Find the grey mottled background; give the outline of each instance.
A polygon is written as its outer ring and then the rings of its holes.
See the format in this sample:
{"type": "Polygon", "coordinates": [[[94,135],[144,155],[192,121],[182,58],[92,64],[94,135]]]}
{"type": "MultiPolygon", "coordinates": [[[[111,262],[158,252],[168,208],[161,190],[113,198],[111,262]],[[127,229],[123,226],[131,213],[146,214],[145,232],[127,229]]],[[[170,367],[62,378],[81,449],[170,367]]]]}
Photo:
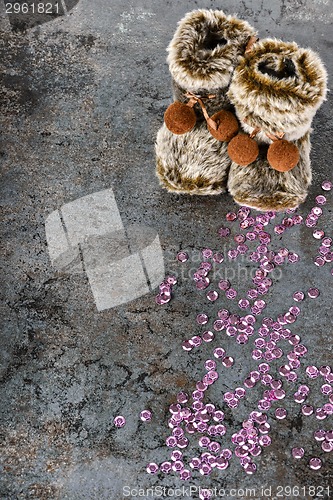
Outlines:
{"type": "MultiPolygon", "coordinates": [[[[140,223],[157,231],[164,251],[166,271],[178,272],[181,267],[174,262],[174,251],[220,245],[215,233],[228,210],[235,208],[230,197],[175,197],[161,190],[154,173],[154,138],[172,94],[165,50],[179,19],[188,11],[199,7],[220,8],[250,21],[258,30],[261,37],[272,36],[294,41],[319,51],[332,78],[333,10],[332,0],[244,0],[206,1],[82,0],[67,15],[25,31],[13,30],[0,3],[2,25],[0,66],[2,75],[1,190],[4,223],[2,227],[3,266],[2,275],[1,386],[0,390],[2,458],[0,495],[2,499],[30,498],[55,499],[123,499],[123,486],[147,488],[156,485],[175,487],[183,484],[174,476],[149,476],[145,471],[147,461],[164,461],[170,456],[164,442],[167,435],[167,410],[179,390],[191,391],[203,372],[203,361],[212,354],[211,344],[189,353],[182,351],[181,342],[198,331],[194,321],[196,312],[209,308],[203,296],[194,292],[190,280],[181,278],[169,306],[156,306],[153,293],[113,309],[97,312],[86,275],[55,271],[48,257],[44,224],[50,213],[77,198],[112,187],[124,224],[140,223]],[[150,424],[140,423],[138,413],[147,406],[155,414],[150,424]],[[113,417],[120,413],[127,417],[127,426],[117,431],[112,424],[113,417]]],[[[189,484],[225,488],[273,487],[272,496],[277,485],[328,486],[333,465],[310,436],[315,428],[332,428],[332,422],[319,423],[313,417],[304,418],[290,397],[286,404],[291,414],[286,421],[272,423],[273,445],[257,458],[258,470],[256,476],[247,476],[235,459],[227,471],[215,471],[209,478],[196,475],[189,484]],[[309,471],[305,459],[297,462],[290,457],[290,447],[303,443],[308,457],[319,452],[326,465],[318,472],[309,471]]],[[[284,234],[280,243],[299,253],[303,263],[283,270],[283,276],[271,293],[267,315],[276,315],[292,304],[291,294],[296,288],[320,287],[321,294],[317,301],[306,300],[302,316],[293,328],[310,350],[305,363],[332,364],[331,278],[328,265],[318,270],[312,263],[318,244],[311,236],[311,230],[301,227],[284,234]]],[[[299,212],[304,215],[311,207],[324,179],[331,177],[332,100],[330,96],[314,120],[312,160],[315,175],[308,200],[299,212]]],[[[239,384],[253,364],[250,346],[236,347],[234,339],[224,341],[229,352],[235,354],[236,364],[211,390],[208,400],[219,403],[222,392],[239,384]]],[[[254,405],[259,393],[253,392],[237,412],[227,411],[228,428],[233,432],[254,405]]],[[[327,231],[332,225],[332,202],[326,208],[320,226],[327,231]]],[[[320,397],[313,391],[313,404],[320,404],[320,397]]]]}

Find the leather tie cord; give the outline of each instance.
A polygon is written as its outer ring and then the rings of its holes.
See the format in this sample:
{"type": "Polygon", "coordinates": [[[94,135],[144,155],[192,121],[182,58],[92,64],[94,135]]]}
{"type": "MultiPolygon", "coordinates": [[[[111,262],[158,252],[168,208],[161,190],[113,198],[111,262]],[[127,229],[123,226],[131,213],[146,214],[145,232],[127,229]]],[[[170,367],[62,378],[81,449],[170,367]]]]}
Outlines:
{"type": "Polygon", "coordinates": [[[188,106],[192,107],[197,103],[199,104],[202,110],[202,112],[207,123],[212,129],[217,130],[218,128],[218,124],[210,117],[209,116],[206,108],[202,100],[203,99],[212,99],[216,97],[216,95],[214,94],[210,94],[206,96],[200,96],[196,95],[191,92],[186,92],[185,96],[190,99],[187,104],[188,106]]]}

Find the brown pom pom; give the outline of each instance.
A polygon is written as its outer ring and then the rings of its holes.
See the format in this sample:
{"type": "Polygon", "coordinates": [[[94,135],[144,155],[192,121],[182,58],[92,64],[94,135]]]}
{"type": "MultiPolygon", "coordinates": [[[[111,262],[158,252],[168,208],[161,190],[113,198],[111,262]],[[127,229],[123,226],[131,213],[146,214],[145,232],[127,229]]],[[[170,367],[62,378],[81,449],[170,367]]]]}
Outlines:
{"type": "Polygon", "coordinates": [[[239,127],[238,122],[235,116],[231,111],[221,110],[213,115],[211,118],[213,120],[217,123],[218,127],[215,131],[208,123],[208,129],[212,136],[218,140],[228,142],[238,133],[239,127]]]}
{"type": "Polygon", "coordinates": [[[271,167],[276,170],[282,172],[286,172],[294,168],[297,164],[299,160],[300,156],[299,151],[296,145],[286,140],[283,139],[275,141],[269,146],[267,154],[267,159],[271,167]]]}
{"type": "Polygon", "coordinates": [[[231,160],[241,166],[246,166],[255,161],[259,153],[259,148],[257,143],[255,140],[244,134],[239,134],[231,140],[228,145],[228,154],[231,160]]]}
{"type": "Polygon", "coordinates": [[[183,103],[176,101],[168,107],[164,115],[164,120],[167,127],[172,133],[180,135],[190,131],[194,126],[196,122],[196,117],[194,109],[190,107],[183,103]]]}

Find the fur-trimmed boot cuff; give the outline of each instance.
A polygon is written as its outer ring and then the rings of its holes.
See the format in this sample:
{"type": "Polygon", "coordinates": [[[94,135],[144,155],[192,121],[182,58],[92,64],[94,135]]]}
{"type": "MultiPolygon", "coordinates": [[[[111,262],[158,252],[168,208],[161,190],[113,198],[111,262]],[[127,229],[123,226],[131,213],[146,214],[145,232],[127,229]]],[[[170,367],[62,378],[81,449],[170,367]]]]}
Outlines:
{"type": "MultiPolygon", "coordinates": [[[[168,47],[168,57],[169,69],[173,79],[174,98],[182,102],[186,100],[185,93],[190,92],[202,95],[211,93],[216,94],[216,98],[207,104],[207,109],[210,114],[231,105],[225,97],[225,92],[228,86],[235,67],[244,53],[250,38],[256,36],[255,30],[245,21],[240,20],[219,10],[208,10],[200,9],[187,13],[183,19],[179,21],[178,27],[168,47]]],[[[202,116],[200,110],[198,114],[202,116]]]]}
{"type": "Polygon", "coordinates": [[[327,73],[318,55],[310,49],[301,48],[294,42],[289,43],[274,39],[267,39],[255,43],[250,51],[241,60],[233,75],[228,94],[244,132],[231,140],[228,147],[228,153],[233,161],[228,178],[228,188],[230,193],[238,203],[262,210],[283,210],[296,207],[305,200],[312,176],[309,156],[310,148],[310,128],[313,117],[326,97],[326,87],[327,73]]]}

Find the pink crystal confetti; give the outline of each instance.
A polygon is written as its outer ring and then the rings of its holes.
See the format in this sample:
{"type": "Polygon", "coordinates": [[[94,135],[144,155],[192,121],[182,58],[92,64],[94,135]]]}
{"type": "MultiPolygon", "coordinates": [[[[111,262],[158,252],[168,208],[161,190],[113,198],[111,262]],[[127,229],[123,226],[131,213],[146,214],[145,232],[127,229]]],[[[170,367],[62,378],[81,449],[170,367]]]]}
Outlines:
{"type": "Polygon", "coordinates": [[[186,262],[189,258],[189,257],[188,253],[184,251],[179,251],[181,252],[178,252],[177,256],[177,260],[182,263],[186,262]]]}
{"type": "Polygon", "coordinates": [[[330,191],[332,188],[332,182],[328,180],[324,180],[326,181],[323,181],[321,186],[324,191],[330,191]]]}
{"type": "Polygon", "coordinates": [[[114,424],[117,428],[121,428],[125,426],[126,422],[126,421],[125,417],[119,415],[114,418],[114,424]]]}
{"type": "Polygon", "coordinates": [[[140,419],[145,422],[150,421],[152,418],[152,412],[149,410],[143,410],[140,414],[140,419]]]}
{"type": "Polygon", "coordinates": [[[212,302],[216,301],[218,299],[219,295],[217,291],[213,290],[212,290],[207,293],[207,299],[211,301],[212,302]]]}
{"type": "Polygon", "coordinates": [[[315,299],[313,298],[317,298],[320,294],[319,290],[318,289],[313,287],[314,288],[309,288],[307,293],[309,297],[315,299]]]}
{"type": "Polygon", "coordinates": [[[203,325],[207,323],[208,322],[208,318],[207,314],[203,313],[201,313],[197,315],[196,320],[199,325],[203,325]]]}
{"type": "Polygon", "coordinates": [[[326,204],[326,200],[327,201],[325,196],[323,195],[318,195],[316,198],[316,202],[318,205],[322,205],[326,204]]]}
{"type": "Polygon", "coordinates": [[[304,455],[304,449],[300,447],[295,447],[293,448],[292,449],[292,454],[293,458],[297,459],[301,459],[304,455]]]}
{"type": "Polygon", "coordinates": [[[319,470],[321,468],[322,464],[322,462],[320,458],[314,457],[309,460],[309,467],[313,470],[319,470]]]}
{"type": "Polygon", "coordinates": [[[153,462],[152,462],[148,464],[146,469],[149,474],[156,474],[158,472],[159,468],[157,464],[153,462]]]}

